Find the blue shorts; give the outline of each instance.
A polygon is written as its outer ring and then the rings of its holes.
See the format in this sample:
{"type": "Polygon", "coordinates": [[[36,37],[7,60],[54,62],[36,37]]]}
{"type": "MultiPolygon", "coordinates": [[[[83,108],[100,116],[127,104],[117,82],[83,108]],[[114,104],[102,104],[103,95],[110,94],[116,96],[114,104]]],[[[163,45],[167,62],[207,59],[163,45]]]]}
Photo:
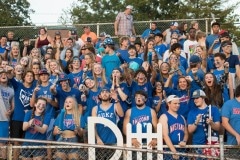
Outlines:
{"type": "MultiPolygon", "coordinates": [[[[7,121],[0,121],[0,127],[1,125],[0,130],[0,137],[5,138],[9,138],[9,122],[7,121]]],[[[6,141],[0,141],[0,143],[6,143],[6,141]]]]}
{"type": "MultiPolygon", "coordinates": [[[[56,150],[59,152],[64,152],[66,154],[76,152],[78,151],[78,148],[60,148],[56,150]]],[[[56,141],[61,142],[73,142],[77,143],[78,142],[78,138],[76,137],[71,138],[67,138],[59,137],[60,138],[56,141]]]]}
{"type": "Polygon", "coordinates": [[[46,156],[47,152],[47,150],[45,149],[22,149],[21,156],[24,158],[29,158],[42,156],[46,156]]]}

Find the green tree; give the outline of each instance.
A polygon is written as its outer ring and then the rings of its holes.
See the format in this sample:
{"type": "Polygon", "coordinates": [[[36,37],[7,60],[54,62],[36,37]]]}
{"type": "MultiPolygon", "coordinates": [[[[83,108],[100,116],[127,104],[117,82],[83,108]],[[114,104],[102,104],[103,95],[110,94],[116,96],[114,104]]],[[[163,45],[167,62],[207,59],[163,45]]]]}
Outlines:
{"type": "Polygon", "coordinates": [[[122,1],[116,0],[78,0],[78,3],[75,4],[69,12],[74,17],[74,23],[76,23],[113,22],[116,16],[119,11],[123,11],[125,7],[129,4],[134,6],[134,18],[136,21],[155,20],[177,19],[196,18],[211,18],[211,14],[214,14],[221,22],[225,22],[228,20],[235,20],[237,15],[233,15],[233,11],[238,7],[239,1],[232,5],[228,6],[228,0],[120,0],[122,1]]]}
{"type": "Polygon", "coordinates": [[[28,7],[30,7],[30,3],[26,0],[1,0],[0,3],[0,23],[1,21],[0,26],[16,26],[27,25],[31,24],[30,18],[30,14],[34,12],[33,10],[28,7]]]}
{"type": "MultiPolygon", "coordinates": [[[[119,0],[78,0],[78,4],[76,2],[68,12],[71,16],[73,24],[76,24],[104,22],[114,22],[116,16],[119,12],[124,10],[127,5],[133,5],[134,9],[133,15],[135,21],[163,20],[186,19],[209,18],[213,17],[212,15],[219,19],[216,20],[221,23],[221,28],[229,30],[232,34],[236,37],[240,36],[239,29],[233,24],[239,19],[239,15],[234,14],[234,10],[236,10],[239,5],[240,1],[236,0],[234,4],[230,4],[228,0],[119,0]]],[[[148,27],[148,23],[147,25],[142,27],[144,28],[148,27]]],[[[209,26],[208,30],[210,30],[210,24],[207,25],[209,26]]],[[[139,28],[135,29],[139,30],[139,28]]],[[[138,32],[141,33],[141,31],[138,32]]]]}

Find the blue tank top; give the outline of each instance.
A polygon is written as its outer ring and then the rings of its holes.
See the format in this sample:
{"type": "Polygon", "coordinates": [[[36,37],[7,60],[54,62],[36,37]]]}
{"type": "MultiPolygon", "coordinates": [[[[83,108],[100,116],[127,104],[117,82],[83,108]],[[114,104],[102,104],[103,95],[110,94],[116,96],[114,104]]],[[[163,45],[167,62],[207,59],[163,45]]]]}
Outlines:
{"type": "Polygon", "coordinates": [[[184,128],[186,127],[184,121],[183,117],[180,115],[177,116],[177,118],[172,115],[168,112],[165,113],[168,119],[168,126],[169,136],[173,144],[173,145],[177,145],[180,141],[183,141],[184,135],[184,128]]]}
{"type": "MultiPolygon", "coordinates": [[[[99,136],[104,144],[115,144],[116,142],[116,138],[112,130],[108,127],[102,124],[96,124],[96,126],[97,132],[99,136]]],[[[104,109],[101,105],[97,105],[97,117],[102,117],[107,119],[111,121],[116,124],[117,124],[117,121],[118,117],[115,112],[114,104],[112,103],[111,103],[108,108],[104,109]]]]}
{"type": "Polygon", "coordinates": [[[130,122],[132,125],[132,133],[136,133],[136,127],[139,122],[142,126],[142,133],[146,133],[147,129],[147,123],[152,123],[152,121],[151,108],[147,106],[146,107],[142,109],[138,109],[137,107],[134,107],[131,109],[130,122]]]}

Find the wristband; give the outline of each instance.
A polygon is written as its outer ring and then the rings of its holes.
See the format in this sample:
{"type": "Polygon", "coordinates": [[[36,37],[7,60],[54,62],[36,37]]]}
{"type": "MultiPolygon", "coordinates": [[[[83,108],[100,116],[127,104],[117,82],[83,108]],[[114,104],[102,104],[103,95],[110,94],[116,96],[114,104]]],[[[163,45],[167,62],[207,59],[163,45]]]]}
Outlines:
{"type": "Polygon", "coordinates": [[[115,99],[115,103],[118,103],[119,102],[118,98],[116,101],[115,99]]]}

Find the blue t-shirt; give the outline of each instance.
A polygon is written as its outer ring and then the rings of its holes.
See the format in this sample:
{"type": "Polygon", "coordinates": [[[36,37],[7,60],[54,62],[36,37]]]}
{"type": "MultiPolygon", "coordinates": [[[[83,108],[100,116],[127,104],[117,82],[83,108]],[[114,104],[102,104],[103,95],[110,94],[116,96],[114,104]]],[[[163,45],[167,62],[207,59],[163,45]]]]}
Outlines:
{"type": "Polygon", "coordinates": [[[207,64],[206,68],[207,72],[211,72],[211,70],[216,69],[215,65],[214,64],[214,55],[212,54],[208,56],[207,59],[207,64]]]}
{"type": "Polygon", "coordinates": [[[131,62],[135,62],[140,66],[138,67],[142,66],[143,60],[138,57],[134,58],[127,58],[126,61],[130,66],[131,62]]]}
{"type": "Polygon", "coordinates": [[[121,54],[120,55],[119,57],[121,62],[122,63],[127,62],[127,60],[129,56],[128,50],[127,49],[123,50],[119,48],[116,52],[121,54]]]}
{"type": "MultiPolygon", "coordinates": [[[[212,45],[216,39],[219,39],[219,35],[217,34],[211,34],[207,36],[206,39],[206,48],[209,49],[212,45]]],[[[220,41],[214,45],[213,48],[213,53],[215,49],[217,51],[214,53],[219,52],[221,43],[220,41]]]]}
{"type": "MultiPolygon", "coordinates": [[[[121,96],[120,98],[119,94],[118,94],[118,98],[120,102],[122,108],[124,112],[125,113],[127,109],[128,109],[131,102],[130,96],[131,94],[129,90],[129,86],[128,88],[127,83],[123,82],[119,84],[120,88],[124,94],[128,96],[126,101],[122,101],[121,96]]],[[[111,88],[112,84],[113,83],[110,83],[106,85],[108,88],[111,88]]],[[[118,93],[118,89],[116,88],[115,87],[115,91],[118,93]]]]}
{"type": "Polygon", "coordinates": [[[111,55],[107,55],[109,54],[105,55],[102,59],[102,66],[105,70],[106,77],[110,78],[113,70],[115,68],[119,68],[121,64],[119,57],[115,54],[111,55]]]}
{"type": "MultiPolygon", "coordinates": [[[[209,114],[209,110],[208,107],[204,108],[205,109],[200,109],[196,107],[196,108],[191,109],[188,115],[187,122],[188,125],[191,125],[195,123],[196,118],[198,114],[202,114],[202,118],[198,124],[196,129],[194,133],[193,131],[192,143],[195,145],[205,145],[207,141],[206,131],[205,133],[204,129],[208,128],[208,125],[206,123],[206,115],[209,114]]],[[[218,108],[214,106],[211,106],[211,113],[214,124],[216,122],[220,122],[220,114],[218,108]]]]}
{"type": "MultiPolygon", "coordinates": [[[[223,86],[222,97],[223,97],[223,101],[225,102],[229,100],[230,98],[229,92],[226,82],[223,86]]],[[[224,70],[219,70],[215,69],[214,71],[213,69],[213,73],[216,77],[218,84],[220,82],[222,77],[223,77],[224,73],[224,70]]]]}
{"type": "Polygon", "coordinates": [[[101,88],[98,88],[97,91],[92,91],[91,88],[88,92],[86,103],[84,103],[83,121],[83,122],[86,126],[87,122],[88,115],[89,116],[90,116],[92,112],[92,108],[97,105],[98,105],[98,104],[100,101],[98,97],[100,93],[101,88]]]}
{"type": "MultiPolygon", "coordinates": [[[[235,99],[233,99],[224,103],[222,109],[221,113],[222,117],[225,117],[229,119],[229,123],[232,128],[239,134],[240,134],[240,102],[235,99]]],[[[227,131],[227,145],[237,145],[236,137],[227,131]]]]}
{"type": "Polygon", "coordinates": [[[149,29],[146,29],[141,36],[141,38],[146,39],[149,37],[150,33],[155,33],[153,34],[161,33],[161,31],[157,29],[153,30],[149,29]]]}
{"type": "Polygon", "coordinates": [[[57,89],[57,94],[54,96],[57,98],[58,104],[60,110],[63,109],[64,105],[64,103],[67,97],[72,96],[70,97],[75,97],[75,100],[76,98],[78,104],[81,104],[81,93],[78,89],[72,88],[70,88],[72,89],[68,92],[63,91],[61,86],[58,86],[57,89]]]}
{"type": "MultiPolygon", "coordinates": [[[[96,129],[99,136],[104,144],[115,144],[116,142],[116,137],[112,130],[108,127],[102,124],[96,124],[96,129]]],[[[115,111],[115,108],[113,103],[111,103],[108,108],[104,109],[101,105],[97,105],[97,111],[96,109],[97,114],[97,117],[102,117],[107,119],[116,124],[117,124],[117,115],[115,111]]]]}
{"type": "Polygon", "coordinates": [[[140,90],[144,91],[148,94],[148,98],[145,104],[148,106],[152,106],[151,101],[152,103],[152,93],[153,87],[151,83],[152,82],[146,82],[146,83],[142,85],[138,85],[138,83],[134,81],[133,80],[131,87],[130,85],[130,89],[132,96],[131,95],[132,103],[132,107],[136,105],[135,101],[135,97],[134,96],[136,92],[136,91],[140,91],[140,90]]]}
{"type": "Polygon", "coordinates": [[[157,53],[162,57],[163,57],[163,55],[168,48],[167,47],[165,44],[161,44],[159,45],[155,45],[154,48],[157,53]]]}
{"type": "MultiPolygon", "coordinates": [[[[165,99],[163,98],[160,106],[160,110],[158,111],[157,115],[158,119],[163,113],[167,112],[167,107],[165,99]]],[[[158,104],[160,100],[160,97],[158,96],[154,96],[152,100],[152,108],[156,108],[156,107],[158,104]]]]}
{"type": "Polygon", "coordinates": [[[10,81],[13,87],[15,93],[14,96],[14,111],[12,116],[12,120],[21,121],[23,121],[24,120],[25,112],[24,110],[30,110],[32,109],[30,105],[30,100],[32,96],[33,91],[36,85],[36,83],[34,83],[28,88],[26,88],[23,84],[23,83],[16,81],[15,78],[11,78],[10,81]]]}
{"type": "MultiPolygon", "coordinates": [[[[33,128],[28,128],[25,133],[25,139],[43,140],[46,140],[47,139],[46,132],[44,133],[43,134],[37,131],[33,128]]],[[[50,122],[50,116],[47,114],[42,115],[44,116],[38,116],[34,115],[34,124],[37,126],[41,126],[41,128],[44,124],[48,126],[50,122]]],[[[29,122],[31,119],[33,110],[29,110],[31,111],[26,112],[24,119],[24,122],[29,122]]],[[[24,142],[23,145],[41,145],[38,143],[24,142]]]]}
{"type": "Polygon", "coordinates": [[[80,71],[76,73],[69,73],[68,76],[70,83],[70,87],[73,87],[74,84],[78,85],[76,86],[79,87],[83,80],[83,71],[80,71]]]}
{"type": "Polygon", "coordinates": [[[190,98],[191,96],[192,98],[192,94],[195,90],[200,89],[200,85],[199,87],[195,82],[196,81],[192,81],[190,85],[190,86],[189,90],[187,90],[173,89],[169,87],[165,87],[164,89],[166,92],[166,94],[167,96],[172,95],[177,95],[180,99],[180,107],[178,111],[178,114],[183,115],[185,119],[187,119],[188,113],[190,109],[195,107],[194,99],[190,98]]]}
{"type": "MultiPolygon", "coordinates": [[[[46,86],[39,85],[41,86],[39,86],[40,90],[36,92],[36,98],[42,97],[47,98],[53,100],[54,100],[55,97],[53,95],[50,90],[50,88],[52,84],[50,83],[46,86]]],[[[54,117],[55,115],[55,109],[51,104],[47,103],[46,109],[46,113],[50,114],[51,117],[54,117]]]]}
{"type": "MultiPolygon", "coordinates": [[[[62,131],[69,130],[74,131],[77,126],[76,125],[74,121],[74,119],[72,114],[66,114],[65,111],[62,110],[56,119],[55,123],[54,121],[54,126],[58,126],[61,130],[62,131]]],[[[82,128],[82,117],[83,116],[79,115],[79,122],[80,126],[78,127],[82,128]]]]}
{"type": "Polygon", "coordinates": [[[229,62],[229,72],[232,73],[236,73],[236,65],[240,65],[238,56],[236,55],[230,55],[230,57],[226,59],[226,62],[229,62]]]}

